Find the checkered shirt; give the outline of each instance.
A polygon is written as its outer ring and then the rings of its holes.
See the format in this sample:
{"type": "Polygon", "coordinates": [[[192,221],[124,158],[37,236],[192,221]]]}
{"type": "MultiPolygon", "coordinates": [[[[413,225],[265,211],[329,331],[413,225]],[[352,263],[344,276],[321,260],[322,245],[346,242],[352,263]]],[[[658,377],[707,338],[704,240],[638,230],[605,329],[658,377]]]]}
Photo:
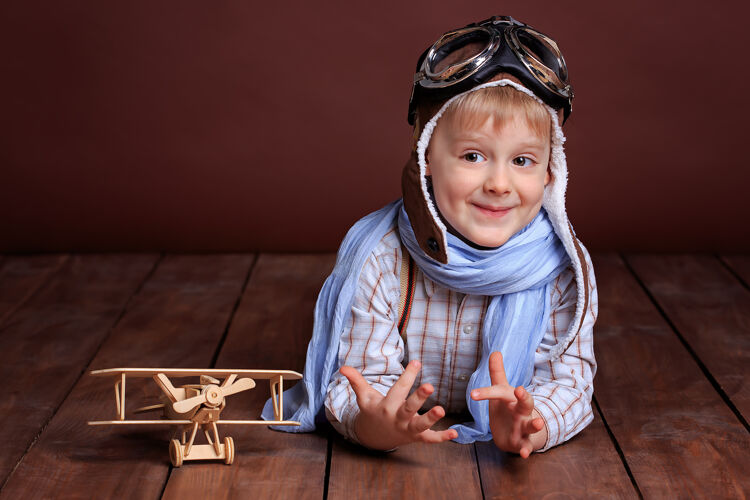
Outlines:
{"type": "MultiPolygon", "coordinates": [[[[475,370],[481,358],[481,326],[490,297],[461,294],[438,285],[416,268],[412,308],[406,327],[406,346],[398,330],[400,289],[401,243],[397,229],[392,229],[383,237],[364,266],[354,298],[351,317],[340,339],[339,364],[355,367],[375,389],[385,395],[401,374],[410,359],[420,359],[422,368],[414,387],[429,381],[436,389],[423,408],[442,405],[448,413],[466,411],[466,391],[470,376],[475,370]]],[[[582,328],[570,346],[559,359],[551,361],[544,355],[567,331],[576,309],[577,289],[573,270],[570,266],[557,277],[551,289],[551,313],[548,328],[535,355],[535,367],[531,382],[526,388],[534,398],[535,407],[545,421],[548,437],[542,451],[565,441],[576,434],[593,420],[591,402],[596,365],[594,357],[592,334],[598,308],[596,288],[592,271],[589,306],[582,328]]],[[[336,429],[348,439],[358,442],[352,426],[359,410],[354,393],[347,379],[336,372],[329,384],[325,405],[328,418],[336,429]]],[[[590,257],[585,253],[587,266],[591,269],[590,257]]]]}

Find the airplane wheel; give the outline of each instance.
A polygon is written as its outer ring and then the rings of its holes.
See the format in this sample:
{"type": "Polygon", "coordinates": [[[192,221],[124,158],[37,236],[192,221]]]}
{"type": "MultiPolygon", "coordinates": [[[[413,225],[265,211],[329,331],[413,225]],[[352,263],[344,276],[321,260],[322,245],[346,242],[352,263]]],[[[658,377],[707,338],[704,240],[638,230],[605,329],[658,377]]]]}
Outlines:
{"type": "Polygon", "coordinates": [[[225,464],[232,464],[234,460],[235,450],[233,439],[230,437],[224,437],[225,459],[225,464]]]}
{"type": "Polygon", "coordinates": [[[183,462],[184,454],[183,448],[179,440],[173,439],[170,443],[169,452],[172,465],[177,468],[181,466],[183,462]]]}

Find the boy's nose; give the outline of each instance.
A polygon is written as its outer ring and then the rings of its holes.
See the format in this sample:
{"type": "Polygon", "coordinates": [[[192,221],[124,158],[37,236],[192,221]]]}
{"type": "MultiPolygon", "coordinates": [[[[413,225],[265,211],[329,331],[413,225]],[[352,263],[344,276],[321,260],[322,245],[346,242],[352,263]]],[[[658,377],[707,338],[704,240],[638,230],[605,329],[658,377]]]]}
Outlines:
{"type": "Polygon", "coordinates": [[[489,169],[488,170],[488,174],[484,183],[484,191],[491,194],[500,195],[508,193],[511,189],[511,185],[507,169],[502,164],[489,169]]]}

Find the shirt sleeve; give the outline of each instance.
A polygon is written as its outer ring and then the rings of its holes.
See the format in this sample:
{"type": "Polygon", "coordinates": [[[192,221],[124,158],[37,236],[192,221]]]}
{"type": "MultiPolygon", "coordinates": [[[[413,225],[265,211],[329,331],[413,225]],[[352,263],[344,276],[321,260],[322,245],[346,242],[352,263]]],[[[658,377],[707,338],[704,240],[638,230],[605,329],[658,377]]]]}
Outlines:
{"type": "MultiPolygon", "coordinates": [[[[385,395],[403,372],[404,344],[397,327],[400,286],[399,276],[400,268],[400,249],[388,249],[378,256],[377,249],[365,263],[354,298],[350,317],[340,339],[338,360],[340,366],[346,365],[357,369],[374,389],[385,395]]],[[[352,426],[359,412],[356,396],[347,379],[336,371],[329,384],[325,405],[327,418],[337,431],[354,442],[359,442],[352,426]]]]}
{"type": "Polygon", "coordinates": [[[587,257],[591,287],[588,308],[584,315],[584,321],[578,333],[564,353],[557,359],[551,360],[543,353],[557,343],[559,338],[566,334],[569,326],[575,315],[577,296],[577,288],[573,269],[569,268],[557,278],[551,295],[552,307],[548,329],[535,356],[535,368],[530,387],[527,388],[534,399],[535,407],[544,420],[547,431],[547,442],[539,451],[544,451],[571,438],[589,424],[593,419],[591,401],[593,394],[593,380],[596,370],[593,346],[593,327],[598,311],[598,302],[595,279],[590,262],[587,257]]]}

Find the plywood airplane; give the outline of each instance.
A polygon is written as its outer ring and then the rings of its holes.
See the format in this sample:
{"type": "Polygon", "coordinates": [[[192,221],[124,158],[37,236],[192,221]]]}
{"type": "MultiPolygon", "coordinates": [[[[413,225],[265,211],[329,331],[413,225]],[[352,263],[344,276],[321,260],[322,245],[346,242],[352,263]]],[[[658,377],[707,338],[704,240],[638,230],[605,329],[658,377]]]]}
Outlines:
{"type": "Polygon", "coordinates": [[[169,446],[170,460],[175,467],[180,467],[185,460],[223,460],[227,465],[234,461],[235,449],[233,438],[226,436],[222,441],[219,436],[217,425],[300,425],[297,421],[283,420],[283,380],[298,380],[303,376],[295,371],[281,370],[149,368],[113,368],[92,371],[90,375],[114,378],[115,399],[117,415],[117,420],[89,421],[88,425],[167,425],[178,426],[175,437],[181,433],[181,439],[172,439],[169,446]],[[255,379],[268,379],[274,408],[275,420],[220,420],[220,414],[226,405],[226,397],[255,387],[255,379]],[[152,378],[162,392],[161,403],[134,409],[134,414],[156,411],[162,411],[161,419],[125,419],[125,390],[127,377],[152,378]],[[199,383],[174,386],[169,377],[199,377],[199,383]],[[194,444],[199,426],[204,433],[207,444],[194,444]]]}

